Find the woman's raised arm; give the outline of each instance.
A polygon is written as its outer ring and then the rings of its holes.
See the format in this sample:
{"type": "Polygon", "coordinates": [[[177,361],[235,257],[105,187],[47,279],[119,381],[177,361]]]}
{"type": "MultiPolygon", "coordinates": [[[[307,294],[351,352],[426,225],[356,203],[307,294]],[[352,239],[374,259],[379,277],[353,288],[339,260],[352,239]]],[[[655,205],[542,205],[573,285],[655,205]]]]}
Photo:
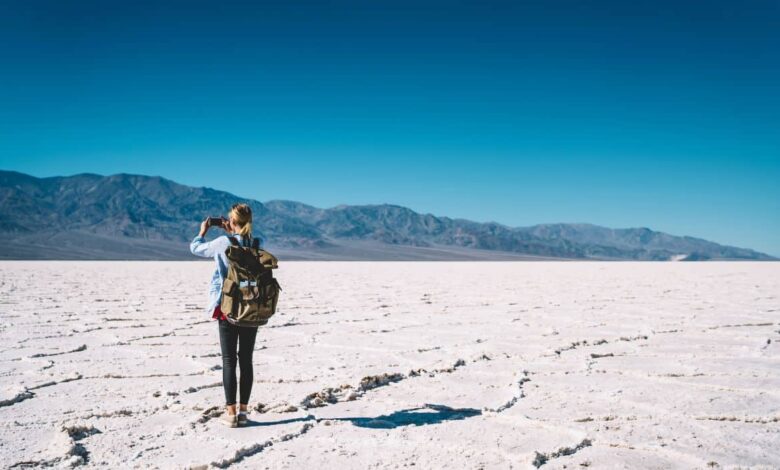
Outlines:
{"type": "Polygon", "coordinates": [[[190,244],[190,252],[194,255],[206,258],[213,258],[219,249],[223,247],[224,244],[220,243],[214,243],[218,240],[214,240],[209,242],[204,239],[209,227],[208,220],[204,220],[201,225],[199,234],[194,238],[190,244]]]}

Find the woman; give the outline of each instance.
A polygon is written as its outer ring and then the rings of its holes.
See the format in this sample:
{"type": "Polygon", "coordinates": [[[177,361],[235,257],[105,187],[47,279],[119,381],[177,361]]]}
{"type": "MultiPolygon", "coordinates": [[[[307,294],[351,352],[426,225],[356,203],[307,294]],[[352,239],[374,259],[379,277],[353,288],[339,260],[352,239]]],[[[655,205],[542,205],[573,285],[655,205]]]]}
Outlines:
{"type": "MultiPolygon", "coordinates": [[[[210,284],[208,312],[218,321],[223,368],[223,385],[227,408],[221,419],[227,426],[234,427],[247,423],[248,403],[253,383],[252,357],[258,327],[239,327],[228,322],[220,309],[221,294],[223,282],[227,274],[228,264],[225,252],[230,245],[229,236],[223,235],[207,243],[204,237],[210,227],[208,218],[201,225],[200,231],[190,244],[190,251],[197,256],[214,258],[216,265],[210,284]],[[236,411],[236,360],[237,356],[241,373],[239,393],[240,397],[239,409],[236,411]],[[240,349],[237,353],[237,347],[240,342],[240,349]]],[[[242,243],[251,240],[252,222],[252,210],[247,204],[234,204],[231,209],[228,220],[217,226],[224,229],[242,243]]]]}

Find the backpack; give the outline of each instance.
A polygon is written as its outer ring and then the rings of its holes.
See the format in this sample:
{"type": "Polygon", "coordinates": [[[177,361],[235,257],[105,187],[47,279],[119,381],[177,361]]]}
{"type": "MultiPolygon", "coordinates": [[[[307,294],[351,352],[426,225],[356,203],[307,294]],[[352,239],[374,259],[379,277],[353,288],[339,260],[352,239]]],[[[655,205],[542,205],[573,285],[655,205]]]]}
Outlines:
{"type": "Polygon", "coordinates": [[[277,280],[273,277],[272,270],[277,268],[278,261],[275,256],[259,247],[259,239],[250,237],[247,244],[240,244],[236,238],[228,235],[231,245],[225,251],[228,262],[228,268],[227,275],[223,282],[220,308],[229,322],[237,326],[255,327],[265,325],[270,317],[274,315],[276,308],[281,288],[277,280]]]}

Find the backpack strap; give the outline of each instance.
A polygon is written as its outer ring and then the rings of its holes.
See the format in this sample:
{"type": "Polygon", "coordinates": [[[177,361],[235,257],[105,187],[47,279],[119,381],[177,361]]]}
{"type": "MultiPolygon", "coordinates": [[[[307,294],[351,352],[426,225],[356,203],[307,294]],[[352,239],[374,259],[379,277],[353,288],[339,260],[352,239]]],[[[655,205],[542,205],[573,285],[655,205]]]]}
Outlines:
{"type": "Polygon", "coordinates": [[[241,243],[232,235],[228,235],[228,240],[230,240],[230,244],[234,246],[241,246],[245,247],[254,246],[258,239],[250,237],[241,237],[241,243]]]}
{"type": "Polygon", "coordinates": [[[228,238],[233,246],[239,246],[248,247],[259,248],[259,239],[250,236],[248,237],[242,237],[242,242],[240,243],[233,235],[228,235],[228,238]]]}

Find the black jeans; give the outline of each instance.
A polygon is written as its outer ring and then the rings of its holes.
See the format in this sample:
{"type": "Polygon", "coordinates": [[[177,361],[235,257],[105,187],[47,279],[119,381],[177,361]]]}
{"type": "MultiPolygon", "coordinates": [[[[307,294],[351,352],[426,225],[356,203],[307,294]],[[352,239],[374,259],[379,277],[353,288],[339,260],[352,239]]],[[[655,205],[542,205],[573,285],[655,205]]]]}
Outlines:
{"type": "Polygon", "coordinates": [[[218,320],[221,350],[223,365],[223,386],[227,405],[235,405],[237,384],[236,371],[236,358],[240,369],[240,404],[248,404],[253,382],[253,371],[252,358],[258,327],[240,327],[230,324],[227,320],[218,320]],[[240,351],[236,351],[240,342],[240,351]]]}

